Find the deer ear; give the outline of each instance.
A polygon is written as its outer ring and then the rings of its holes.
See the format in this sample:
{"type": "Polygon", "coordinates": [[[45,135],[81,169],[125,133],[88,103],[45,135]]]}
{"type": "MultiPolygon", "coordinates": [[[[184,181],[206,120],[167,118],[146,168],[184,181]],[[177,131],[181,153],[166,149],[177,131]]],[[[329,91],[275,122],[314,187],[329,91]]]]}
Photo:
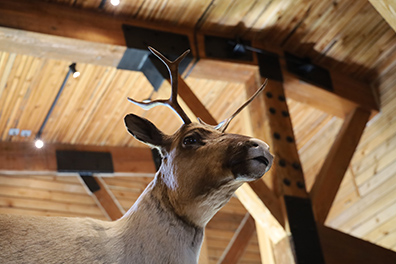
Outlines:
{"type": "Polygon", "coordinates": [[[165,146],[167,141],[165,135],[152,123],[146,119],[133,114],[129,114],[125,116],[124,121],[128,131],[131,134],[138,140],[144,143],[152,146],[161,147],[165,146]]]}

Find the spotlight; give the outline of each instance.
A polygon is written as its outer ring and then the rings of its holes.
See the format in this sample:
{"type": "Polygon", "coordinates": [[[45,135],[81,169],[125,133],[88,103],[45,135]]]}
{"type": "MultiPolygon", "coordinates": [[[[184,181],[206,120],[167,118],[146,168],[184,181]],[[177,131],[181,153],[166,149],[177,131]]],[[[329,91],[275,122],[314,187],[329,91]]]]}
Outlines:
{"type": "Polygon", "coordinates": [[[72,63],[69,67],[70,71],[72,72],[73,78],[76,78],[80,76],[80,71],[79,73],[76,69],[76,63],[72,63]]]}
{"type": "Polygon", "coordinates": [[[112,0],[110,1],[113,6],[118,6],[120,4],[120,0],[112,0]]]}
{"type": "Polygon", "coordinates": [[[40,139],[36,139],[35,143],[35,147],[39,149],[40,149],[44,146],[44,142],[40,139]]]}

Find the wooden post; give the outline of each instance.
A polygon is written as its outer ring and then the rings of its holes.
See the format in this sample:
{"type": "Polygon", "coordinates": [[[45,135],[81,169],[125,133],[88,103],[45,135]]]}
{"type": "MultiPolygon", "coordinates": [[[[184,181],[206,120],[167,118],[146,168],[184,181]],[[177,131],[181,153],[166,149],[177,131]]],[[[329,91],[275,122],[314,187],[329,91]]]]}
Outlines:
{"type": "MultiPolygon", "coordinates": [[[[285,219],[285,228],[291,235],[290,239],[286,238],[273,244],[274,252],[274,257],[277,263],[292,263],[291,261],[298,263],[311,263],[315,264],[324,263],[321,247],[317,233],[310,200],[305,188],[305,181],[300,161],[295,142],[294,135],[284,91],[282,83],[278,81],[270,80],[266,89],[261,97],[261,102],[252,103],[250,108],[253,127],[253,131],[260,131],[261,137],[270,145],[271,151],[275,156],[271,174],[273,178],[276,193],[280,198],[281,205],[285,219]],[[285,249],[292,252],[294,248],[295,260],[292,257],[284,258],[285,249]]],[[[247,87],[249,93],[259,85],[257,75],[253,79],[247,87]]]]}

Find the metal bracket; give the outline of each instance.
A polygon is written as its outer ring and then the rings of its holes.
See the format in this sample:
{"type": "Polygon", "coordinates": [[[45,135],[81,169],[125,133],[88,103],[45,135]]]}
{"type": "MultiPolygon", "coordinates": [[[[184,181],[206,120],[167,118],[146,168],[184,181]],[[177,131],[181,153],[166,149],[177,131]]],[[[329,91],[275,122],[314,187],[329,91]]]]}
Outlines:
{"type": "MultiPolygon", "coordinates": [[[[155,91],[159,91],[158,90],[164,80],[169,78],[169,74],[164,64],[159,61],[147,48],[151,46],[157,49],[169,59],[174,60],[181,54],[188,49],[190,49],[190,45],[188,37],[184,35],[160,31],[148,29],[127,25],[122,26],[127,47],[127,49],[117,68],[122,69],[142,72],[153,86],[155,91]]],[[[179,72],[182,73],[186,69],[193,58],[191,52],[179,65],[179,72]]]]}

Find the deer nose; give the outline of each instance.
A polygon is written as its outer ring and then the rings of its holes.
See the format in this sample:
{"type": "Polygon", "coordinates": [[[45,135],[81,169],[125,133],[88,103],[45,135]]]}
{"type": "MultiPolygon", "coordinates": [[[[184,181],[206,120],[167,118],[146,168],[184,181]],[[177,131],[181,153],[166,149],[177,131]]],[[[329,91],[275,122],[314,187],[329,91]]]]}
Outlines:
{"type": "Polygon", "coordinates": [[[252,138],[248,141],[250,141],[252,147],[255,148],[262,148],[268,151],[270,150],[268,149],[270,149],[268,144],[260,140],[255,138],[252,138]]]}

